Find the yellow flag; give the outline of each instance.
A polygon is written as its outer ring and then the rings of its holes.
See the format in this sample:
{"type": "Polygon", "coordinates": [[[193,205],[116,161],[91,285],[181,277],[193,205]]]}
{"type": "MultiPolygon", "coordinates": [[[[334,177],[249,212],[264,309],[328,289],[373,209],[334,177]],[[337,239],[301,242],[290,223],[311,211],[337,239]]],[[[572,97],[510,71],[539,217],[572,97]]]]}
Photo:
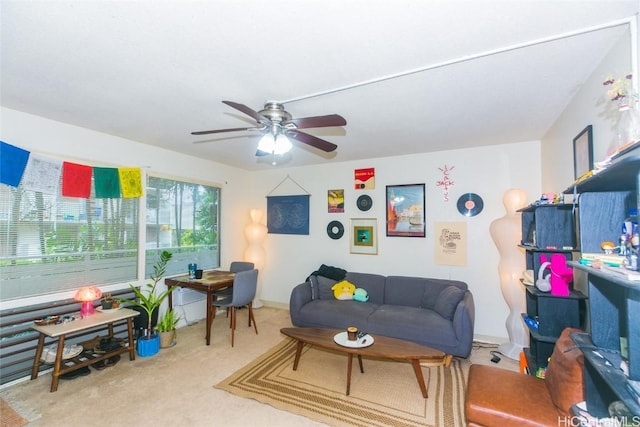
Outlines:
{"type": "Polygon", "coordinates": [[[122,195],[125,198],[133,198],[142,196],[142,189],[141,168],[118,168],[118,170],[122,195]]]}

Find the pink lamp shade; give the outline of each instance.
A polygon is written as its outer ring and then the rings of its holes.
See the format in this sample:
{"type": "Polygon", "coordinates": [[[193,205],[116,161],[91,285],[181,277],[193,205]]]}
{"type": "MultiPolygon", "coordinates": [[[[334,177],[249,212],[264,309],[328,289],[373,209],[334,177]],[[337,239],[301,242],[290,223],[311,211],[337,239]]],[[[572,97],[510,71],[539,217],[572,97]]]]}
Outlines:
{"type": "Polygon", "coordinates": [[[81,316],[84,317],[88,316],[94,313],[93,301],[98,299],[102,297],[102,292],[96,287],[93,286],[89,287],[84,287],[78,290],[75,295],[74,300],[82,302],[81,309],[81,316]]]}

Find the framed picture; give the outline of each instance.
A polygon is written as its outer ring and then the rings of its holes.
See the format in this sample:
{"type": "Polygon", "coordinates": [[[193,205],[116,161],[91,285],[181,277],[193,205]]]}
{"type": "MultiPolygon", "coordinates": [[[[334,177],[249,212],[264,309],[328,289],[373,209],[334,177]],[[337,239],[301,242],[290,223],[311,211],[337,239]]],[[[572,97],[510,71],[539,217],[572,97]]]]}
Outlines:
{"type": "Polygon", "coordinates": [[[407,185],[398,185],[386,186],[386,204],[387,208],[386,231],[386,236],[425,237],[425,184],[409,184],[407,185]]]}
{"type": "Polygon", "coordinates": [[[377,254],[378,243],[377,234],[377,219],[373,218],[351,218],[350,252],[356,254],[377,254]]]}
{"type": "Polygon", "coordinates": [[[578,179],[586,173],[592,170],[594,166],[593,161],[593,138],[592,125],[589,125],[576,136],[573,140],[574,168],[574,179],[578,179]]]}

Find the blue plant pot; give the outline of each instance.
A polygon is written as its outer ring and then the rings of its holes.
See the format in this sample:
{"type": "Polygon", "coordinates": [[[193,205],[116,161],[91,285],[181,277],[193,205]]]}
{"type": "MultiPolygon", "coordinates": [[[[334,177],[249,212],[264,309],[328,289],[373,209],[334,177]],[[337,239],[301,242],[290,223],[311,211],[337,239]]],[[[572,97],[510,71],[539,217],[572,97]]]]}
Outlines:
{"type": "Polygon", "coordinates": [[[160,339],[158,334],[153,334],[149,337],[145,336],[138,338],[137,343],[137,352],[139,356],[143,357],[147,357],[152,356],[158,353],[160,349],[160,339]]]}

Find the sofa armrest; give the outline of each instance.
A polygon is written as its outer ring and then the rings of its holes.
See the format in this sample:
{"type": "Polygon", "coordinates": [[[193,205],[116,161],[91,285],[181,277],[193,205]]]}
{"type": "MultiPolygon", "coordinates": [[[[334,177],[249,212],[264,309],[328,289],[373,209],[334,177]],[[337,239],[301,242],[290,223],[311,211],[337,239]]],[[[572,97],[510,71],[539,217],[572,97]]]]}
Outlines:
{"type": "Polygon", "coordinates": [[[470,291],[466,291],[465,295],[456,308],[453,319],[453,327],[460,346],[459,346],[461,353],[457,355],[463,357],[468,357],[471,352],[474,333],[475,307],[473,297],[470,291]]]}
{"type": "Polygon", "coordinates": [[[305,282],[295,286],[291,293],[289,307],[291,320],[294,325],[299,326],[299,312],[302,307],[306,304],[312,300],[311,288],[309,283],[305,282]]]}

